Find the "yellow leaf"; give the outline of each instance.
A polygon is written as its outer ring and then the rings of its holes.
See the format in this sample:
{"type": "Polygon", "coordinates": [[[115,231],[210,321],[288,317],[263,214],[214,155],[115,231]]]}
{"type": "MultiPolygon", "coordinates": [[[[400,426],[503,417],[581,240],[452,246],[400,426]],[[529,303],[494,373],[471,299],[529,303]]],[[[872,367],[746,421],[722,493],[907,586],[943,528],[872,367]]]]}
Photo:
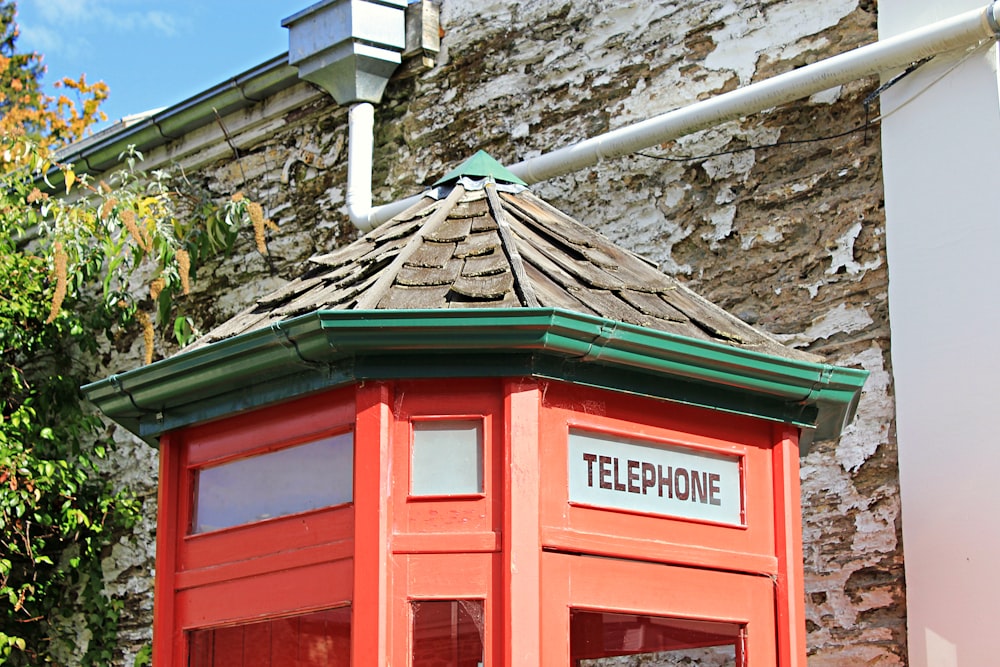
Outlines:
{"type": "Polygon", "coordinates": [[[67,169],[64,173],[66,189],[67,194],[69,193],[72,186],[76,179],[75,174],[71,169],[67,169]]]}

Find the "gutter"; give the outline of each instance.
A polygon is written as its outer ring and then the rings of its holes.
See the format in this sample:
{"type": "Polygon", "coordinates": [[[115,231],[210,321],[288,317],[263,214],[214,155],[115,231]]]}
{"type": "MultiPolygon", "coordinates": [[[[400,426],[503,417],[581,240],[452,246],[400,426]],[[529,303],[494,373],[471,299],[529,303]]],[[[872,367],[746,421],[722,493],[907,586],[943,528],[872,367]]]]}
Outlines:
{"type": "Polygon", "coordinates": [[[84,386],[82,391],[102,412],[152,444],[166,431],[353,382],[399,377],[402,368],[408,377],[500,377],[526,375],[600,387],[795,425],[802,429],[802,447],[815,439],[835,439],[854,415],[867,372],[758,353],[555,308],[379,311],[318,311],[185,353],[84,386]]]}
{"type": "MultiPolygon", "coordinates": [[[[600,160],[628,155],[719,124],[797,100],[864,77],[903,68],[925,58],[969,47],[1000,36],[1000,7],[996,0],[991,4],[818,62],[654,117],[509,166],[509,170],[529,185],[572,173],[597,164],[600,160]]],[[[387,221],[418,201],[421,194],[378,207],[356,208],[351,218],[361,231],[367,231],[387,221]]]]}
{"type": "MultiPolygon", "coordinates": [[[[115,168],[119,163],[119,155],[133,145],[141,152],[149,151],[216,121],[217,115],[224,116],[253,105],[280,91],[300,83],[296,68],[288,65],[288,54],[284,53],[184,101],[156,112],[139,121],[127,125],[123,120],[120,127],[112,126],[59,152],[56,157],[60,162],[73,163],[78,172],[96,173],[115,168]]],[[[52,170],[49,174],[50,181],[56,184],[62,181],[59,170],[52,170]]]]}

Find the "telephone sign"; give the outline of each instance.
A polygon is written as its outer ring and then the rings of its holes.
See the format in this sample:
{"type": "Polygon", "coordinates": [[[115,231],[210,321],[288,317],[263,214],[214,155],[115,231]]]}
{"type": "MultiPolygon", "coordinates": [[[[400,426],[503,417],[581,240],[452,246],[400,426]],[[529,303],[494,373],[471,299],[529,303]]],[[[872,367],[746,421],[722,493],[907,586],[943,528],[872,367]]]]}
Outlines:
{"type": "Polygon", "coordinates": [[[688,448],[641,441],[602,434],[573,430],[569,437],[569,501],[573,503],[650,514],[692,519],[737,526],[743,525],[743,498],[739,457],[722,455],[688,448]]]}

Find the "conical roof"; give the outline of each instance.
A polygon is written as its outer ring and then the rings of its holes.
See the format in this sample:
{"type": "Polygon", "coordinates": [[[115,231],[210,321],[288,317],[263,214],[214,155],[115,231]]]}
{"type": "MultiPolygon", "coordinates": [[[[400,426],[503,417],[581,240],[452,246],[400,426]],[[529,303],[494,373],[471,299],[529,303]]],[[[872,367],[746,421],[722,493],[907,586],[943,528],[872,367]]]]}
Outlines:
{"type": "Polygon", "coordinates": [[[622,249],[603,236],[532,194],[518,178],[482,151],[445,177],[416,205],[351,244],[312,259],[306,272],[207,334],[194,345],[199,347],[314,311],[485,308],[559,308],[693,338],[791,359],[816,362],[819,357],[786,347],[704,299],[642,257],[622,249]]]}
{"type": "Polygon", "coordinates": [[[814,438],[836,438],[854,414],[867,371],[829,366],[815,356],[784,346],[702,298],[642,258],[623,249],[540,199],[483,153],[445,179],[410,209],[346,247],[313,258],[306,272],[209,333],[180,354],[85,386],[82,391],[106,414],[151,443],[172,430],[319,391],[371,379],[534,376],[641,395],[794,425],[802,429],[800,447],[814,438]]]}

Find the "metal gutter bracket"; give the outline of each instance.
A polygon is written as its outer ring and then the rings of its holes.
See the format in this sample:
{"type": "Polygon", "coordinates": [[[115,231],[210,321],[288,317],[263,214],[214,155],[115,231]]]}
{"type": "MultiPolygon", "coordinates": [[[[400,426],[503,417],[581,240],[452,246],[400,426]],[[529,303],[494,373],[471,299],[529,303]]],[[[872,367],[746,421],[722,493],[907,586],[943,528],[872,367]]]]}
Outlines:
{"type": "Polygon", "coordinates": [[[283,27],[289,28],[289,63],[298,68],[300,78],[313,82],[331,94],[340,105],[358,102],[379,102],[389,79],[401,62],[401,54],[406,46],[406,0],[323,0],[281,21],[283,27]]]}

